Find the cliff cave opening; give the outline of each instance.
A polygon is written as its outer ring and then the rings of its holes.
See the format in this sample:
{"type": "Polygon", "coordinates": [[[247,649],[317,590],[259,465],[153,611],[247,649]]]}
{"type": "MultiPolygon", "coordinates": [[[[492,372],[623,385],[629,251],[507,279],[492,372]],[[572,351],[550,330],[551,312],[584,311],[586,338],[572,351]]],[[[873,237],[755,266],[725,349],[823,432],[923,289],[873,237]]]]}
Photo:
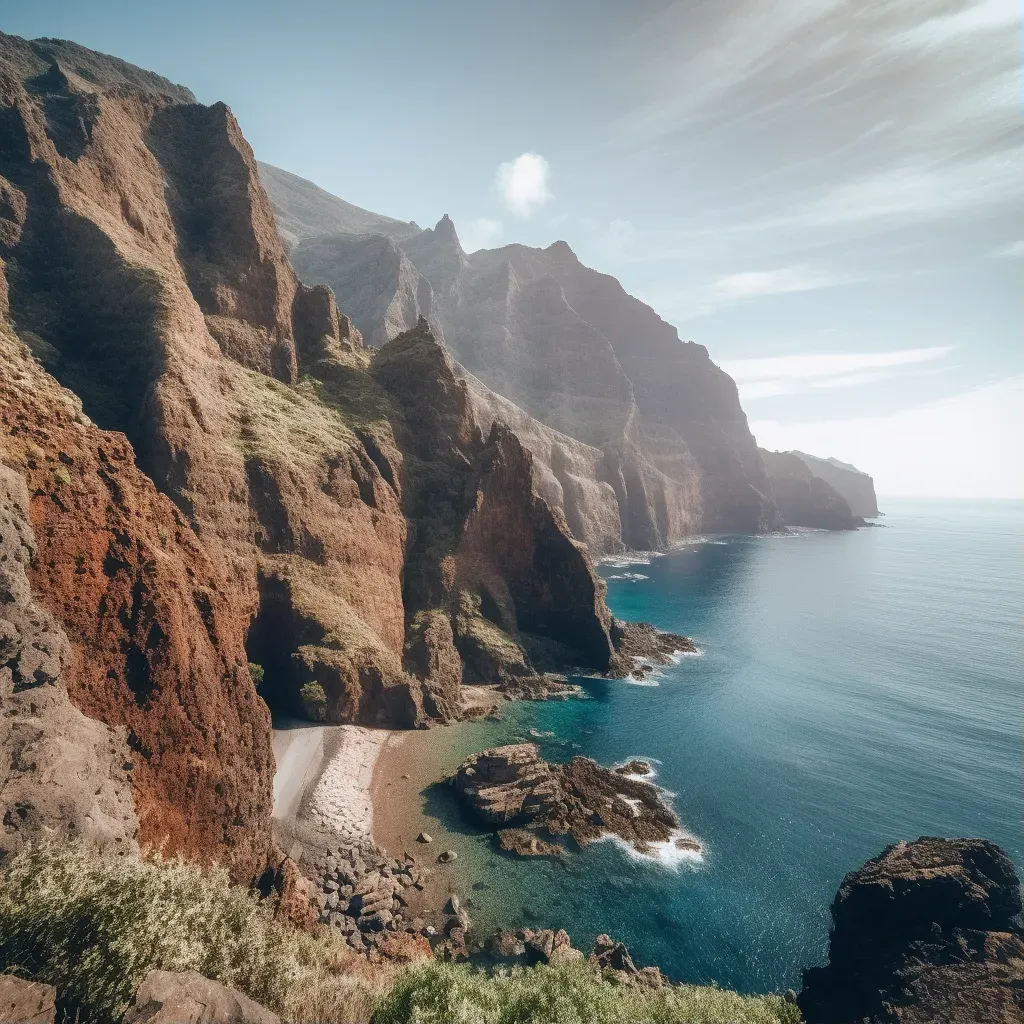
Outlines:
{"type": "Polygon", "coordinates": [[[288,580],[278,577],[261,575],[259,579],[259,608],[250,625],[246,639],[246,651],[250,665],[258,665],[263,673],[253,672],[254,676],[262,675],[261,679],[254,678],[259,696],[265,701],[275,719],[281,716],[295,716],[301,714],[299,692],[303,681],[296,670],[293,655],[299,645],[300,624],[293,608],[288,580]]]}

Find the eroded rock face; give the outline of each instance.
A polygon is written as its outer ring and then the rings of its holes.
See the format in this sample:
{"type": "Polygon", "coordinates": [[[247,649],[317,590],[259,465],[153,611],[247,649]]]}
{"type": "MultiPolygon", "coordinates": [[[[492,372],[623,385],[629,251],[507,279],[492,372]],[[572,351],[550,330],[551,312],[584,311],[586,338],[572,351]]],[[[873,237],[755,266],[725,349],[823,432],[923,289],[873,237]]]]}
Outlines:
{"type": "MultiPolygon", "coordinates": [[[[245,623],[226,596],[224,582],[179,510],[139,471],[123,435],[100,431],[83,416],[78,401],[39,368],[24,345],[0,328],[0,459],[16,478],[7,491],[32,494],[27,511],[37,550],[27,571],[34,598],[63,626],[49,628],[48,655],[32,673],[34,690],[16,682],[11,700],[26,706],[20,731],[38,735],[41,770],[96,797],[97,814],[90,827],[134,840],[136,816],[140,843],[194,856],[214,856],[246,878],[260,867],[268,844],[273,763],[269,739],[269,714],[253,690],[242,643],[245,623]],[[81,778],[61,764],[61,744],[77,737],[81,778]],[[122,806],[118,793],[127,777],[136,810],[122,806]],[[60,694],[65,688],[73,706],[60,710],[60,694]]],[[[37,805],[47,811],[38,829],[60,826],[73,801],[37,805]]]]}
{"type": "Polygon", "coordinates": [[[405,456],[401,480],[404,510],[411,525],[411,541],[406,563],[404,597],[408,626],[407,665],[425,675],[437,702],[451,701],[458,657],[463,680],[493,682],[534,675],[552,662],[607,669],[612,661],[611,619],[604,601],[604,587],[581,546],[573,541],[561,516],[535,492],[532,457],[509,428],[495,423],[485,440],[473,415],[468,390],[423,319],[417,327],[392,341],[374,357],[371,370],[375,381],[388,392],[395,407],[393,429],[405,456]]]}
{"type": "Polygon", "coordinates": [[[31,841],[78,841],[96,851],[113,857],[137,851],[136,838],[138,832],[129,779],[131,756],[124,729],[112,729],[82,714],[69,700],[64,676],[71,660],[71,647],[61,627],[32,598],[27,571],[37,546],[29,521],[29,495],[22,478],[0,462],[0,742],[0,804],[4,814],[0,830],[0,861],[31,841]]]}
{"type": "MultiPolygon", "coordinates": [[[[651,784],[626,777],[580,756],[561,766],[542,761],[536,744],[524,743],[489,749],[466,760],[452,777],[452,784],[473,812],[490,825],[504,826],[498,835],[506,838],[501,847],[522,855],[551,855],[554,851],[546,845],[536,847],[527,842],[523,833],[540,830],[554,836],[569,835],[582,847],[606,834],[618,835],[642,853],[649,853],[652,843],[670,841],[678,835],[679,820],[651,784]]],[[[699,843],[684,840],[699,850],[699,843]]]]}
{"type": "Polygon", "coordinates": [[[768,472],[772,494],[786,525],[834,530],[854,529],[864,521],[852,515],[849,505],[839,492],[824,480],[814,474],[803,461],[791,452],[771,452],[762,449],[761,454],[768,472]]]}
{"type": "Polygon", "coordinates": [[[560,517],[534,492],[531,456],[505,429],[482,435],[449,362],[428,331],[381,353],[372,372],[360,333],[325,288],[301,286],[291,269],[249,147],[225,105],[205,107],[162,79],[76,46],[1,37],[0,42],[0,315],[15,328],[0,333],[0,458],[27,483],[39,552],[30,572],[34,597],[62,626],[70,642],[67,693],[84,714],[126,734],[140,843],[229,863],[238,876],[261,870],[267,850],[272,768],[267,707],[255,692],[248,663],[261,665],[265,701],[285,712],[315,704],[324,719],[411,726],[458,713],[461,678],[529,674],[559,659],[604,668],[612,655],[602,586],[560,517]]]}
{"type": "Polygon", "coordinates": [[[985,840],[924,838],[895,845],[845,878],[833,904],[828,966],[806,970],[799,1005],[809,1024],[932,1024],[969,1024],[1018,1021],[1024,1016],[1024,945],[1020,926],[1021,892],[1012,863],[999,847],[985,840]]]}

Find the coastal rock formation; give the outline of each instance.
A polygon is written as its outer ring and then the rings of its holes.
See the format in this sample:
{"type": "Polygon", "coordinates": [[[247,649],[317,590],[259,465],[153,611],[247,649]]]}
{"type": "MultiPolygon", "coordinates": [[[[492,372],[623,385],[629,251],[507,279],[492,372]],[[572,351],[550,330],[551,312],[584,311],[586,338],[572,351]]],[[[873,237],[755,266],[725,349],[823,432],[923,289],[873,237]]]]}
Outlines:
{"type": "Polygon", "coordinates": [[[124,735],[140,843],[229,864],[238,878],[262,872],[269,847],[272,762],[267,708],[343,721],[411,726],[458,713],[461,680],[516,678],[569,662],[604,671],[613,657],[603,586],[560,515],[536,493],[532,457],[510,430],[500,426],[481,433],[466,391],[438,343],[416,325],[373,358],[327,288],[302,286],[291,268],[250,149],[228,107],[198,105],[188,91],[117,60],[60,41],[0,38],[0,318],[12,326],[0,332],[0,459],[27,485],[38,551],[29,573],[34,598],[66,633],[71,651],[62,675],[71,704],[116,735],[124,735]]]}
{"type": "MultiPolygon", "coordinates": [[[[650,853],[652,844],[673,840],[699,850],[697,842],[679,837],[679,820],[653,785],[627,777],[580,756],[561,766],[542,761],[536,744],[524,743],[490,749],[465,760],[450,781],[470,809],[487,824],[558,835],[570,835],[582,847],[606,834],[616,835],[642,853],[650,853]]],[[[513,835],[513,841],[502,844],[513,852],[521,852],[522,838],[513,835]]],[[[537,851],[527,846],[524,851],[533,856],[537,851]]]]}
{"type": "Polygon", "coordinates": [[[415,328],[393,340],[375,356],[371,368],[374,380],[390,394],[397,411],[391,422],[405,457],[400,478],[404,510],[411,526],[403,595],[410,626],[409,667],[425,675],[434,701],[451,702],[457,691],[455,650],[461,658],[461,681],[502,681],[534,674],[554,664],[578,664],[604,671],[612,663],[611,618],[604,603],[604,588],[583,549],[570,538],[563,519],[534,491],[532,457],[506,425],[494,423],[485,440],[473,416],[468,391],[423,319],[415,328]]]}
{"type": "MultiPolygon", "coordinates": [[[[402,238],[386,230],[376,242],[324,230],[300,243],[293,258],[303,280],[327,284],[357,301],[364,333],[373,338],[413,326],[412,316],[425,315],[468,373],[543,426],[603,452],[599,472],[579,474],[591,485],[580,501],[588,517],[607,521],[600,482],[613,488],[619,513],[619,541],[638,550],[667,546],[698,530],[763,531],[781,525],[762,460],[747,425],[733,381],[713,364],[702,346],[681,342],[675,329],[622,289],[615,279],[584,267],[564,241],[541,250],[519,245],[465,255],[447,215],[434,228],[402,238]]],[[[285,219],[301,207],[305,188],[277,178],[272,185],[275,207],[285,219]]],[[[591,541],[566,511],[576,539],[591,541]]],[[[546,465],[542,442],[533,453],[546,465]]]]}
{"type": "Polygon", "coordinates": [[[831,907],[833,923],[827,966],[806,970],[798,1002],[808,1024],[934,1024],[977,1024],[982,1021],[1007,1022],[1024,1019],[1024,936],[1020,928],[1021,891],[1011,860],[995,845],[984,840],[924,838],[894,845],[845,878],[831,907]]]}
{"type": "Polygon", "coordinates": [[[792,454],[801,460],[813,473],[831,486],[847,501],[853,516],[863,518],[873,518],[879,515],[873,480],[870,476],[851,465],[832,458],[823,459],[794,450],[792,454]]]}
{"type": "Polygon", "coordinates": [[[771,482],[771,489],[780,512],[787,525],[832,530],[854,529],[864,521],[853,515],[845,499],[831,486],[822,479],[814,475],[804,462],[793,453],[767,451],[762,449],[761,454],[771,482]]]}

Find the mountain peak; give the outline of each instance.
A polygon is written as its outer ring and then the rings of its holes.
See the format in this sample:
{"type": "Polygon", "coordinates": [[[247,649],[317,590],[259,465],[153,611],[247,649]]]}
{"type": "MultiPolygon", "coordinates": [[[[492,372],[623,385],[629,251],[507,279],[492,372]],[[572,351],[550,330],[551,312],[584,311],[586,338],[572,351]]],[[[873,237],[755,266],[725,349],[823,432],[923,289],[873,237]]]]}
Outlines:
{"type": "Polygon", "coordinates": [[[457,240],[458,236],[453,222],[449,215],[445,213],[435,226],[434,232],[439,236],[457,240]]]}
{"type": "Polygon", "coordinates": [[[568,259],[577,260],[576,255],[569,245],[565,240],[557,240],[549,245],[546,251],[553,256],[564,260],[568,259]]]}

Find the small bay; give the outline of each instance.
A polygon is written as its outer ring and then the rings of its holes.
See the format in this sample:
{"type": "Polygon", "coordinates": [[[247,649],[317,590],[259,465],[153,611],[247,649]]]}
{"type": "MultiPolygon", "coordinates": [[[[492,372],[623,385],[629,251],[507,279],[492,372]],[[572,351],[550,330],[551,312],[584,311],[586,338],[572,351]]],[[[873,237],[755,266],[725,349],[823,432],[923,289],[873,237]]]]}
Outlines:
{"type": "Polygon", "coordinates": [[[1000,843],[1019,867],[1023,861],[1021,727],[1024,716],[1024,572],[1024,503],[889,502],[880,527],[849,533],[799,532],[788,536],[707,538],[666,555],[602,564],[614,614],[695,637],[702,653],[660,670],[650,685],[584,678],[587,700],[510,706],[501,721],[453,729],[453,757],[489,744],[533,738],[552,761],[583,754],[609,765],[637,756],[651,759],[685,826],[706,845],[705,858],[668,864],[640,858],[611,842],[598,843],[564,861],[518,860],[499,854],[461,814],[444,786],[429,790],[425,806],[459,851],[478,929],[509,925],[565,927],[582,948],[602,931],[626,942],[639,963],[658,965],[677,980],[711,982],[750,993],[799,985],[800,968],[823,961],[829,926],[828,907],[844,875],[895,841],[926,835],[981,836],[1000,843]]]}

